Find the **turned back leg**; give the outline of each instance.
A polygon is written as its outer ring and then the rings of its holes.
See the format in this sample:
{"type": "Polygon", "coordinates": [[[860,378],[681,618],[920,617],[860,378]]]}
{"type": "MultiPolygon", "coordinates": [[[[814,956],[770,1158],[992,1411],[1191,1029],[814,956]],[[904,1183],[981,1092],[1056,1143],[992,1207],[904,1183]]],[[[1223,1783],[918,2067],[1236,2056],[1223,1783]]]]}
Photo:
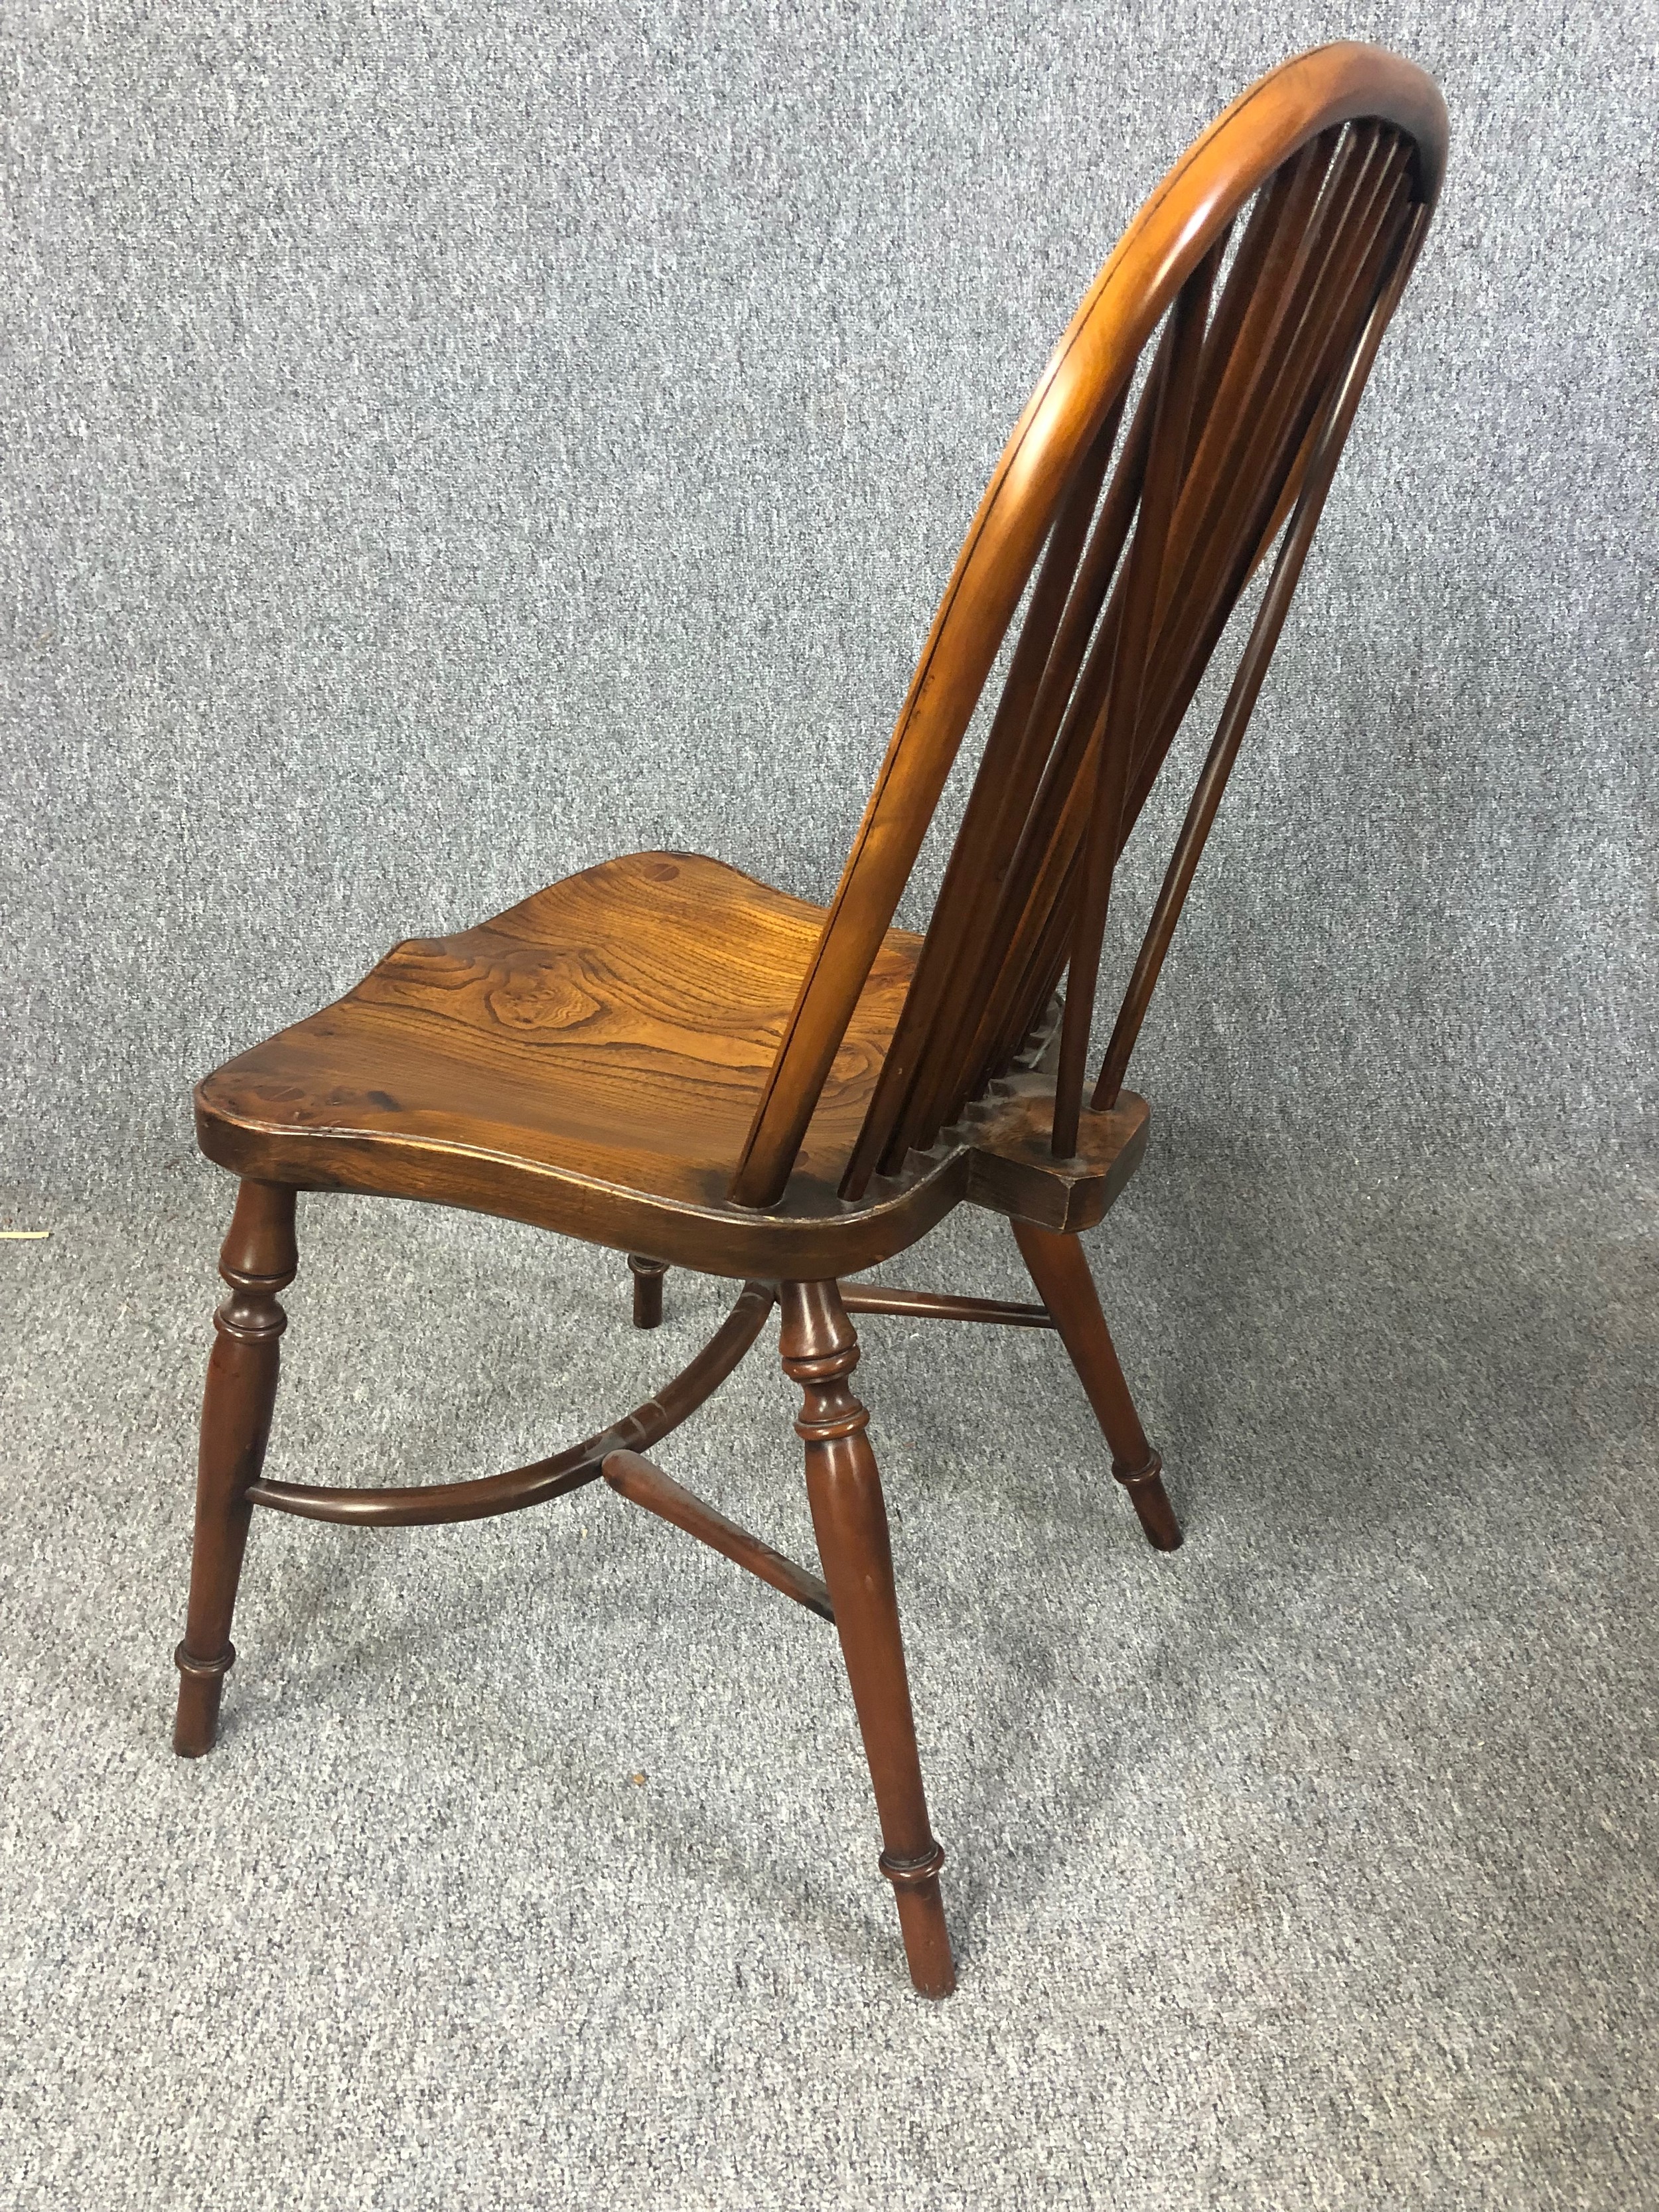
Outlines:
{"type": "Polygon", "coordinates": [[[1163,1486],[1161,1457],[1150,1445],[1124,1378],[1079,1238],[1074,1234],[1050,1231],[1016,1219],[1010,1224],[1038,1291],[1051,1313],[1111,1450],[1113,1474],[1129,1495],[1147,1539],[1158,1549],[1171,1552],[1181,1545],[1182,1532],[1163,1486]]]}
{"type": "Polygon", "coordinates": [[[245,1182],[240,1185],[231,1228],[221,1252],[220,1271],[231,1293],[217,1310],[201,1425],[195,1523],[185,1636],[174,1655],[180,1676],[173,1747],[184,1757],[201,1756],[215,1741],[224,1676],[235,1659],[230,1632],[251,1510],[246,1493],[261,1471],[278,1378],[279,1340],[288,1321],[276,1294],[292,1280],[298,1267],[294,1229],[295,1192],[287,1186],[245,1182]]]}
{"type": "Polygon", "coordinates": [[[857,1340],[833,1282],[782,1285],[781,1358],[785,1371],[802,1389],[805,1403],[796,1430],[805,1442],[809,1504],[875,1793],[884,1844],[878,1867],[894,1887],[907,1960],[916,1989],[933,1998],[951,1994],[956,1979],[938,1878],[945,1855],[931,1833],[915,1732],[893,1577],[888,1523],[877,1463],[866,1434],[868,1415],[846,1382],[859,1357],[857,1340]]]}

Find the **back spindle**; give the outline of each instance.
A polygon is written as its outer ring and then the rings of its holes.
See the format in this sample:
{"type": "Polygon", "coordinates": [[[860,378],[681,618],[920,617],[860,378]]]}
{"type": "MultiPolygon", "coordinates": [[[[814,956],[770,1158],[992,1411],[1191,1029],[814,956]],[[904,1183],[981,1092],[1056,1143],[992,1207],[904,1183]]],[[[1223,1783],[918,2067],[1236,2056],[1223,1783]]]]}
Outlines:
{"type": "Polygon", "coordinates": [[[1443,156],[1443,112],[1419,112],[1403,77],[1395,107],[1312,110],[1274,153],[1182,221],[1155,195],[1062,340],[993,478],[942,603],[787,1033],[779,1047],[731,1193],[744,1204],[774,1203],[1000,647],[1024,602],[1003,687],[903,1006],[839,1187],[849,1200],[934,1146],[1015,1066],[1054,1066],[1051,1153],[1069,1160],[1079,1151],[1091,1027],[1118,865],[1231,621],[1258,569],[1273,566],[1136,958],[1087,1110],[1114,1106],[1297,585],[1364,382],[1427,222],[1443,156]]]}
{"type": "Polygon", "coordinates": [[[1170,312],[1168,362],[1159,386],[1139,514],[1130,552],[1109,686],[1091,744],[1093,763],[1087,826],[1070,950],[1068,991],[1057,1078],[1052,1143],[1055,1155],[1069,1158],[1076,1150],[1091,1018],[1122,812],[1168,539],[1186,461],[1210,295],[1224,241],[1224,234],[1182,288],[1170,312]]]}

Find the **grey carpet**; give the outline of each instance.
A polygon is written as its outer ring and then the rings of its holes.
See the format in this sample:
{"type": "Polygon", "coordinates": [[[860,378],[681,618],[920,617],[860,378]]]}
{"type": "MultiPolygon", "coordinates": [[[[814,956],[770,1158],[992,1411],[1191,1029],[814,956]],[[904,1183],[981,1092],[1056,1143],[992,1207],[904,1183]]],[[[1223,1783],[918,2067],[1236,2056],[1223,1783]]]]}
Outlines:
{"type": "MultiPolygon", "coordinates": [[[[1191,1535],[1172,1559],[1144,1548],[1054,1340],[868,1318],[861,1376],[890,1488],[919,1715],[963,1981],[941,2008],[908,1993],[831,1632],[602,1490],[486,1527],[377,1534],[256,1522],[220,1749],[194,1765],[169,1753],[170,1650],[181,1623],[193,1419],[223,1190],[193,1170],[148,1211],[64,1213],[48,1243],[0,1245],[7,1283],[4,1823],[0,2169],[9,2207],[790,2207],[1641,2208],[1655,2202],[1655,1569],[1653,1194],[1634,1180],[1512,1171],[1444,1187],[1215,1147],[1195,1126],[1170,1130],[1091,1249],[1191,1535]]],[[[645,1395],[714,1325],[718,1292],[674,1275],[665,1329],[635,1337],[621,1262],[520,1231],[351,1200],[307,1199],[271,1470],[355,1480],[490,1471],[645,1395]]],[[[803,1558],[813,1556],[775,1337],[661,1456],[672,1470],[803,1558]]],[[[910,1279],[1013,1291],[1018,1263],[1000,1223],[957,1218],[911,1259],[910,1279]]]]}

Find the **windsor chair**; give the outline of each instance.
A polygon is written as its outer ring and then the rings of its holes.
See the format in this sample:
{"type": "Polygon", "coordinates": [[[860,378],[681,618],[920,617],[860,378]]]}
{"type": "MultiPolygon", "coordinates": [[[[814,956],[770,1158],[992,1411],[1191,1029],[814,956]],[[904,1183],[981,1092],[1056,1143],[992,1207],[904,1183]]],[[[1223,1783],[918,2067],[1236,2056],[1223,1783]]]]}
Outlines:
{"type": "Polygon", "coordinates": [[[1071,1357],[1148,1540],[1170,1551],[1182,1536],[1103,1319],[1079,1233],[1100,1220],[1142,1157],[1148,1106],[1123,1086],[1127,1066],[1381,340],[1419,252],[1444,168],[1447,115],[1431,80],[1383,51],[1340,43],[1299,57],[1257,82],[1201,137],[1149,199],[1081,304],[1012,434],[957,559],[833,900],[827,910],[693,854],[641,853],[586,871],[456,936],[400,943],[343,999],[227,1064],[195,1093],[201,1149],[240,1178],[206,1387],[175,1748],[194,1757],[214,1742],[246,1537],[254,1507],[368,1528],[457,1521],[524,1509],[597,1481],[713,1547],[836,1626],[865,1743],[909,1972],[921,1992],[945,1996],[955,1978],[915,1735],[880,1479],[852,1373],[860,1355],[853,1315],[894,1313],[1054,1328],[1071,1357]],[[552,1457],[487,1479],[386,1488],[331,1487],[264,1477],[300,1189],[394,1194],[527,1222],[629,1255],[636,1324],[654,1324],[671,1266],[740,1280],[730,1317],[657,1398],[552,1457]],[[799,1432],[822,1575],[787,1559],[695,1497],[645,1455],[710,1395],[751,1347],[776,1304],[783,1368],[804,1394],[799,1432]],[[1264,567],[1268,573],[1097,1077],[1085,1067],[1114,869],[1234,610],[1264,567]],[[1007,1217],[1040,1298],[1016,1305],[848,1281],[908,1247],[964,1201],[1007,1217]],[[969,722],[1022,604],[1006,677],[926,935],[893,927],[893,915],[969,722]]]}

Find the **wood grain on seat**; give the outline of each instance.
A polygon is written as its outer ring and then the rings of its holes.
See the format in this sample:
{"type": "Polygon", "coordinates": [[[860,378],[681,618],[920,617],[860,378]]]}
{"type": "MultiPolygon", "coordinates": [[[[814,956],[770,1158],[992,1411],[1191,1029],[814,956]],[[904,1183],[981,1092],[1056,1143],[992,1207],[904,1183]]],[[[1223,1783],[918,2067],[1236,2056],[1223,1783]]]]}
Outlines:
{"type": "MultiPolygon", "coordinates": [[[[701,855],[650,852],[616,859],[547,888],[493,919],[453,936],[401,942],[342,1000],[241,1054],[201,1083],[195,1097],[202,1149],[223,1165],[283,1180],[430,1197],[435,1179],[488,1176],[488,1206],[501,1211],[501,1170],[516,1169],[524,1217],[563,1226],[572,1204],[598,1186],[670,1210],[750,1218],[726,1195],[762,1090],[823,925],[823,909],[701,855]]],[[[890,930],[818,1103],[784,1214],[845,1218],[850,1210],[835,1197],[913,971],[920,938],[890,930]]],[[[642,1241],[631,1218],[613,1241],[642,1241]]]]}

